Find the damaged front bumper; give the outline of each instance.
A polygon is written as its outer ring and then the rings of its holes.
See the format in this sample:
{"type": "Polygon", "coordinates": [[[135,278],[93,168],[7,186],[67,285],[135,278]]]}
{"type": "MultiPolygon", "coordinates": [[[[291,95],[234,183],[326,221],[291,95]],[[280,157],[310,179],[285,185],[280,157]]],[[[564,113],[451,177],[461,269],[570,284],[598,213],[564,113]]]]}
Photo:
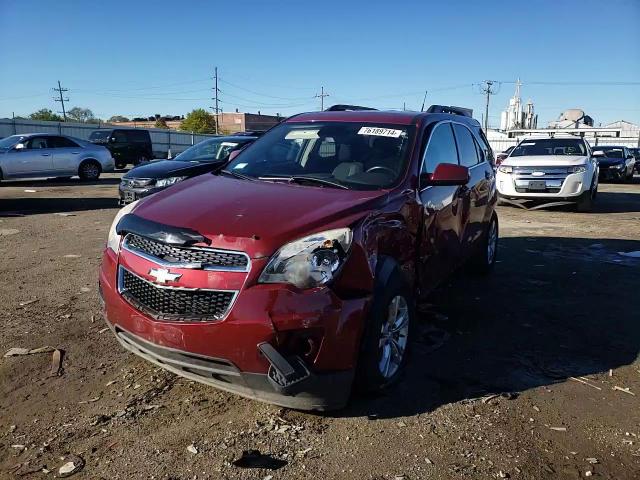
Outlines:
{"type": "MultiPolygon", "coordinates": [[[[348,401],[354,376],[360,336],[370,298],[340,299],[328,288],[300,291],[284,285],[256,285],[242,288],[227,316],[217,321],[171,321],[154,319],[137,309],[120,294],[117,287],[118,258],[108,249],[104,252],[100,278],[100,289],[104,302],[104,314],[110,328],[123,347],[160,367],[182,376],[246,397],[300,410],[329,410],[342,408],[348,401]],[[302,340],[303,348],[297,348],[302,340]]],[[[128,256],[125,263],[138,262],[136,271],[146,271],[145,260],[128,256]]],[[[258,273],[263,267],[256,259],[254,267],[258,273]]],[[[213,272],[207,275],[214,281],[220,274],[213,272]]]]}

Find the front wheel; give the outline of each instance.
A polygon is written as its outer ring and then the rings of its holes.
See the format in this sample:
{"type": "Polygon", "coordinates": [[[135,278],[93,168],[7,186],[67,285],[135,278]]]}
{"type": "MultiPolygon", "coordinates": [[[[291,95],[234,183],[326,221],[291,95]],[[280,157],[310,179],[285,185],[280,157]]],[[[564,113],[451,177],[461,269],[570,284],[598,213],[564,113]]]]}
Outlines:
{"type": "Polygon", "coordinates": [[[375,392],[380,391],[397,382],[405,368],[408,357],[410,330],[413,324],[414,314],[410,291],[399,270],[395,269],[384,286],[377,288],[363,337],[356,384],[360,391],[375,392]]]}
{"type": "Polygon", "coordinates": [[[578,212],[585,213],[591,212],[593,208],[593,203],[597,195],[597,184],[591,186],[589,191],[583,193],[576,205],[576,209],[578,212]]]}
{"type": "Polygon", "coordinates": [[[489,273],[493,268],[495,264],[498,250],[499,226],[497,214],[494,212],[481,239],[479,247],[471,259],[471,266],[474,271],[478,273],[485,274],[489,273]]]}

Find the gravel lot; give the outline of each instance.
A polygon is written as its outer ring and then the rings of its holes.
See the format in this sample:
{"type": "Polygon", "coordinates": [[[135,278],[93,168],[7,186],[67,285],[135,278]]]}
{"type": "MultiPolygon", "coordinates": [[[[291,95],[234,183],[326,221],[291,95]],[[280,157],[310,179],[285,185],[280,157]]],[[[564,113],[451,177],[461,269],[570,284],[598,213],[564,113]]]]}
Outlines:
{"type": "Polygon", "coordinates": [[[421,315],[420,339],[415,339],[412,363],[403,382],[383,397],[353,399],[348,409],[328,415],[302,413],[247,400],[170,375],[124,351],[104,327],[96,288],[99,259],[116,206],[118,174],[112,174],[91,185],[74,181],[32,181],[4,183],[0,186],[0,303],[0,355],[13,347],[35,348],[49,346],[64,350],[61,374],[51,376],[51,352],[0,358],[0,478],[54,478],[68,453],[81,456],[86,465],[73,479],[177,479],[352,478],[356,479],[541,478],[640,478],[640,261],[617,253],[640,250],[640,177],[633,184],[602,184],[595,213],[579,214],[568,210],[528,211],[499,206],[501,226],[499,262],[491,278],[459,276],[433,294],[431,307],[421,315]],[[287,462],[280,470],[244,469],[231,464],[247,449],[256,449],[287,462]]]}

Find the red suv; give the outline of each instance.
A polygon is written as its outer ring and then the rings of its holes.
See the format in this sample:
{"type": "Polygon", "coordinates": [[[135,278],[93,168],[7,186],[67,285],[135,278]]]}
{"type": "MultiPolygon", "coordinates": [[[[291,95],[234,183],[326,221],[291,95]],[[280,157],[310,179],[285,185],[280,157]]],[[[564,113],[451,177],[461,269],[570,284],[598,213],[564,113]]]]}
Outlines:
{"type": "Polygon", "coordinates": [[[434,106],[424,113],[374,111],[344,106],[326,111],[296,115],[279,124],[232,159],[223,171],[186,180],[153,196],[134,202],[119,212],[111,228],[100,271],[100,287],[108,323],[122,346],[155,364],[180,375],[246,396],[293,408],[325,410],[344,406],[354,385],[371,392],[394,384],[406,364],[416,305],[457,267],[470,260],[478,270],[489,271],[495,262],[498,238],[498,220],[494,210],[496,195],[492,153],[479,124],[465,108],[434,106]]]}

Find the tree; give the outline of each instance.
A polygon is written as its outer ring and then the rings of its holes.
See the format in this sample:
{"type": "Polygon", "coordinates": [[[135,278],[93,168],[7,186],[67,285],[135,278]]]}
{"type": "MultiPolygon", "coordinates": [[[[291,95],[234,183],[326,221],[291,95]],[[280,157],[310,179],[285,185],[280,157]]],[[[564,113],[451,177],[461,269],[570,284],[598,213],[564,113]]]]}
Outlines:
{"type": "Polygon", "coordinates": [[[54,113],[49,109],[43,108],[29,115],[29,118],[33,120],[50,121],[63,121],[62,117],[54,113]]]}
{"type": "Polygon", "coordinates": [[[215,125],[215,118],[204,109],[195,109],[187,115],[185,119],[181,122],[180,127],[181,130],[199,133],[215,133],[216,128],[215,125]]]}
{"type": "Polygon", "coordinates": [[[88,123],[92,122],[96,120],[93,113],[90,109],[78,107],[74,107],[67,112],[67,116],[71,119],[81,123],[88,123]]]}
{"type": "Polygon", "coordinates": [[[155,122],[154,126],[155,128],[168,129],[169,127],[165,119],[163,118],[158,118],[155,122]]]}
{"type": "Polygon", "coordinates": [[[115,115],[111,117],[110,117],[108,121],[109,122],[115,123],[122,122],[127,122],[131,121],[127,117],[120,115],[115,115]]]}

